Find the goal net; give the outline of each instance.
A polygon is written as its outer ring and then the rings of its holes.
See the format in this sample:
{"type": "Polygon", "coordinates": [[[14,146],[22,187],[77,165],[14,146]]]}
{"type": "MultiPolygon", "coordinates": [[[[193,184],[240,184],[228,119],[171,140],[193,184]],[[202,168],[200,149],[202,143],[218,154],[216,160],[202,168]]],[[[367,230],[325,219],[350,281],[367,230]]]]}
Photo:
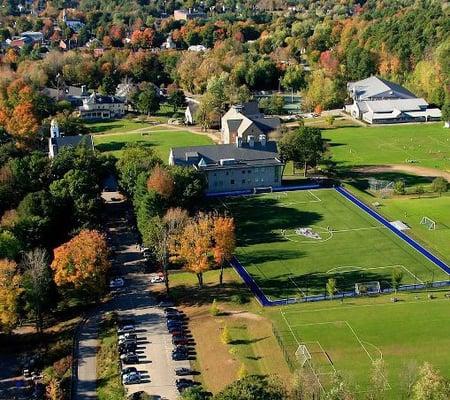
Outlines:
{"type": "Polygon", "coordinates": [[[311,355],[306,345],[302,344],[300,345],[299,345],[295,353],[301,367],[304,367],[305,363],[311,360],[311,355]]]}
{"type": "Polygon", "coordinates": [[[428,230],[435,230],[436,226],[436,222],[430,218],[425,216],[421,219],[421,220],[420,224],[426,226],[428,230]]]}
{"type": "Polygon", "coordinates": [[[380,283],[379,281],[373,281],[371,282],[356,283],[355,286],[355,291],[357,295],[372,294],[376,294],[381,292],[381,288],[380,283]]]}
{"type": "Polygon", "coordinates": [[[394,182],[393,181],[381,180],[373,178],[369,178],[369,188],[372,192],[376,192],[380,193],[381,197],[385,198],[391,195],[393,191],[394,186],[394,182]]]}
{"type": "Polygon", "coordinates": [[[253,188],[253,192],[254,194],[263,193],[271,193],[273,192],[273,188],[272,186],[269,186],[265,187],[255,187],[253,188]]]}

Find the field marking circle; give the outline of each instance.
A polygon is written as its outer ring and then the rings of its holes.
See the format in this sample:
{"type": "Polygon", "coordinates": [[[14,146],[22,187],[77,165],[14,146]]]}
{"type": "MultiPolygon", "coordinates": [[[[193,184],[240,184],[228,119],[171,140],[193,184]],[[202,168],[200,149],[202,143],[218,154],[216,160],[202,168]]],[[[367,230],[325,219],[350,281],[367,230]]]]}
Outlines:
{"type": "Polygon", "coordinates": [[[318,240],[317,239],[303,240],[295,240],[298,239],[296,238],[301,239],[302,235],[298,235],[295,231],[292,233],[286,233],[286,229],[282,229],[281,232],[282,236],[287,240],[298,243],[314,243],[318,244],[323,243],[333,238],[333,232],[328,230],[327,229],[322,227],[318,227],[313,225],[314,226],[310,226],[310,227],[322,232],[330,234],[327,238],[318,240]]]}

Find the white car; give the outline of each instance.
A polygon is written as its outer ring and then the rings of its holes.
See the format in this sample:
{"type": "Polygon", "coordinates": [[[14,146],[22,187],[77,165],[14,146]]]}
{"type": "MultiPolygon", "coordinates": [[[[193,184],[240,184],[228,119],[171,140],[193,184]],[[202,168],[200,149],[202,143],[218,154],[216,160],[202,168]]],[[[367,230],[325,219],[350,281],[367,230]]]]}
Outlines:
{"type": "Polygon", "coordinates": [[[133,325],[126,325],[117,329],[118,335],[122,335],[128,333],[134,333],[135,331],[135,326],[133,325]]]}
{"type": "Polygon", "coordinates": [[[121,277],[113,279],[112,279],[109,284],[109,287],[112,288],[119,288],[123,287],[125,282],[124,282],[123,278],[119,278],[121,277]]]}
{"type": "Polygon", "coordinates": [[[123,376],[122,379],[122,383],[125,385],[137,383],[140,383],[141,379],[141,376],[139,372],[130,372],[130,373],[123,376]]]}
{"type": "Polygon", "coordinates": [[[154,284],[157,283],[163,283],[164,281],[164,276],[158,275],[159,276],[155,276],[150,279],[150,282],[154,284]]]}

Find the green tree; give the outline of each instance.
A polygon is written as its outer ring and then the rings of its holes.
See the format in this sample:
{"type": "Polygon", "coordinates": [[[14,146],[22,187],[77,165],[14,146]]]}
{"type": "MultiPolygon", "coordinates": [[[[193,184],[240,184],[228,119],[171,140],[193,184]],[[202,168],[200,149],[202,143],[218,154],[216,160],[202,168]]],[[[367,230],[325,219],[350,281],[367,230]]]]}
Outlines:
{"type": "Polygon", "coordinates": [[[223,344],[230,344],[232,340],[229,328],[228,329],[228,325],[225,325],[222,330],[221,335],[221,340],[223,344]]]}
{"type": "Polygon", "coordinates": [[[392,271],[391,278],[392,288],[393,288],[396,293],[403,279],[403,271],[402,271],[399,269],[393,269],[392,271]]]}
{"type": "Polygon", "coordinates": [[[154,113],[160,109],[160,100],[158,94],[157,95],[154,85],[148,84],[137,94],[137,100],[136,104],[139,111],[144,114],[150,115],[154,113]]]}
{"type": "Polygon", "coordinates": [[[394,192],[401,195],[405,194],[406,190],[406,186],[404,181],[402,180],[396,180],[394,184],[394,192]]]}
{"type": "Polygon", "coordinates": [[[450,382],[442,376],[432,365],[426,362],[420,367],[417,381],[414,385],[412,391],[412,400],[447,400],[450,396],[450,382]]]}
{"type": "Polygon", "coordinates": [[[173,111],[174,113],[180,108],[186,105],[186,98],[183,91],[181,89],[177,89],[172,91],[171,91],[168,96],[167,101],[173,107],[173,111]]]}
{"type": "Polygon", "coordinates": [[[441,196],[443,192],[444,193],[447,192],[448,188],[448,184],[447,180],[441,177],[437,177],[433,180],[432,185],[432,190],[437,193],[439,193],[439,196],[441,196]]]}
{"type": "Polygon", "coordinates": [[[283,384],[275,378],[264,376],[249,375],[231,384],[214,396],[213,400],[258,400],[262,399],[279,400],[283,400],[287,398],[287,394],[283,384]]]}
{"type": "Polygon", "coordinates": [[[25,309],[36,319],[36,328],[38,332],[42,332],[43,322],[43,317],[44,313],[48,308],[50,303],[50,293],[52,281],[52,277],[49,265],[48,255],[45,250],[37,248],[26,253],[23,258],[22,263],[23,274],[22,283],[24,289],[25,309]]]}
{"type": "Polygon", "coordinates": [[[328,126],[330,126],[330,127],[334,125],[335,120],[335,116],[331,114],[329,114],[325,117],[326,123],[327,121],[328,126]]]}
{"type": "Polygon", "coordinates": [[[328,294],[330,298],[333,298],[335,294],[337,291],[337,284],[336,279],[332,278],[329,278],[326,285],[326,289],[328,294]]]}
{"type": "Polygon", "coordinates": [[[293,91],[297,91],[304,88],[306,85],[305,74],[302,66],[297,64],[298,65],[289,65],[286,70],[284,75],[281,81],[281,85],[286,89],[290,89],[293,91]]]}
{"type": "Polygon", "coordinates": [[[211,398],[205,394],[205,392],[201,386],[193,386],[195,387],[190,387],[183,391],[180,397],[180,399],[185,400],[205,400],[211,398]]]}
{"type": "Polygon", "coordinates": [[[284,97],[280,95],[276,94],[273,94],[270,99],[269,108],[269,112],[272,114],[283,114],[285,103],[284,97]]]}
{"type": "Polygon", "coordinates": [[[22,249],[22,246],[19,240],[15,237],[13,233],[5,230],[6,231],[0,231],[0,259],[4,259],[4,258],[13,260],[17,257],[19,253],[22,249]]]}
{"type": "Polygon", "coordinates": [[[301,163],[304,167],[304,176],[308,175],[307,174],[308,167],[315,167],[322,157],[324,152],[324,146],[320,129],[309,127],[299,127],[297,130],[291,131],[285,134],[280,141],[279,145],[281,157],[286,161],[292,161],[295,163],[301,163]]]}

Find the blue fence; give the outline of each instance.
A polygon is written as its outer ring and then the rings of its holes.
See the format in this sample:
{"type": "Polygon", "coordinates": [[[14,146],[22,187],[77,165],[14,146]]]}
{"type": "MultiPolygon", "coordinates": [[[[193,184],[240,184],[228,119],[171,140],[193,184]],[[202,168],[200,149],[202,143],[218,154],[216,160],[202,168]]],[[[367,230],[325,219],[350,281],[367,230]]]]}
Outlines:
{"type": "MultiPolygon", "coordinates": [[[[318,189],[322,187],[320,184],[309,184],[307,185],[299,185],[287,186],[273,187],[273,192],[284,192],[288,191],[307,190],[318,189]]],[[[249,195],[253,194],[253,190],[247,189],[249,190],[242,190],[223,192],[211,193],[207,193],[205,197],[233,197],[240,196],[249,195]]]]}
{"type": "MultiPolygon", "coordinates": [[[[331,298],[325,294],[311,296],[295,297],[273,300],[269,299],[257,284],[249,273],[236,257],[233,257],[230,263],[251,291],[262,306],[280,306],[298,303],[331,300],[331,298]]],[[[336,187],[335,190],[347,199],[377,220],[379,222],[385,226],[449,275],[450,273],[450,267],[431,253],[418,243],[389,223],[386,219],[366,205],[342,187],[336,187]]],[[[450,286],[450,280],[428,283],[401,285],[398,291],[422,290],[428,288],[437,288],[450,286]]],[[[333,299],[346,298],[359,296],[354,290],[347,292],[341,292],[332,297],[333,299]]],[[[290,189],[292,190],[298,190],[318,189],[321,185],[310,185],[314,187],[301,186],[300,189],[290,189]]],[[[392,293],[393,289],[387,288],[381,291],[385,294],[392,293]]],[[[279,188],[279,191],[285,191],[287,188],[279,188]]]]}

